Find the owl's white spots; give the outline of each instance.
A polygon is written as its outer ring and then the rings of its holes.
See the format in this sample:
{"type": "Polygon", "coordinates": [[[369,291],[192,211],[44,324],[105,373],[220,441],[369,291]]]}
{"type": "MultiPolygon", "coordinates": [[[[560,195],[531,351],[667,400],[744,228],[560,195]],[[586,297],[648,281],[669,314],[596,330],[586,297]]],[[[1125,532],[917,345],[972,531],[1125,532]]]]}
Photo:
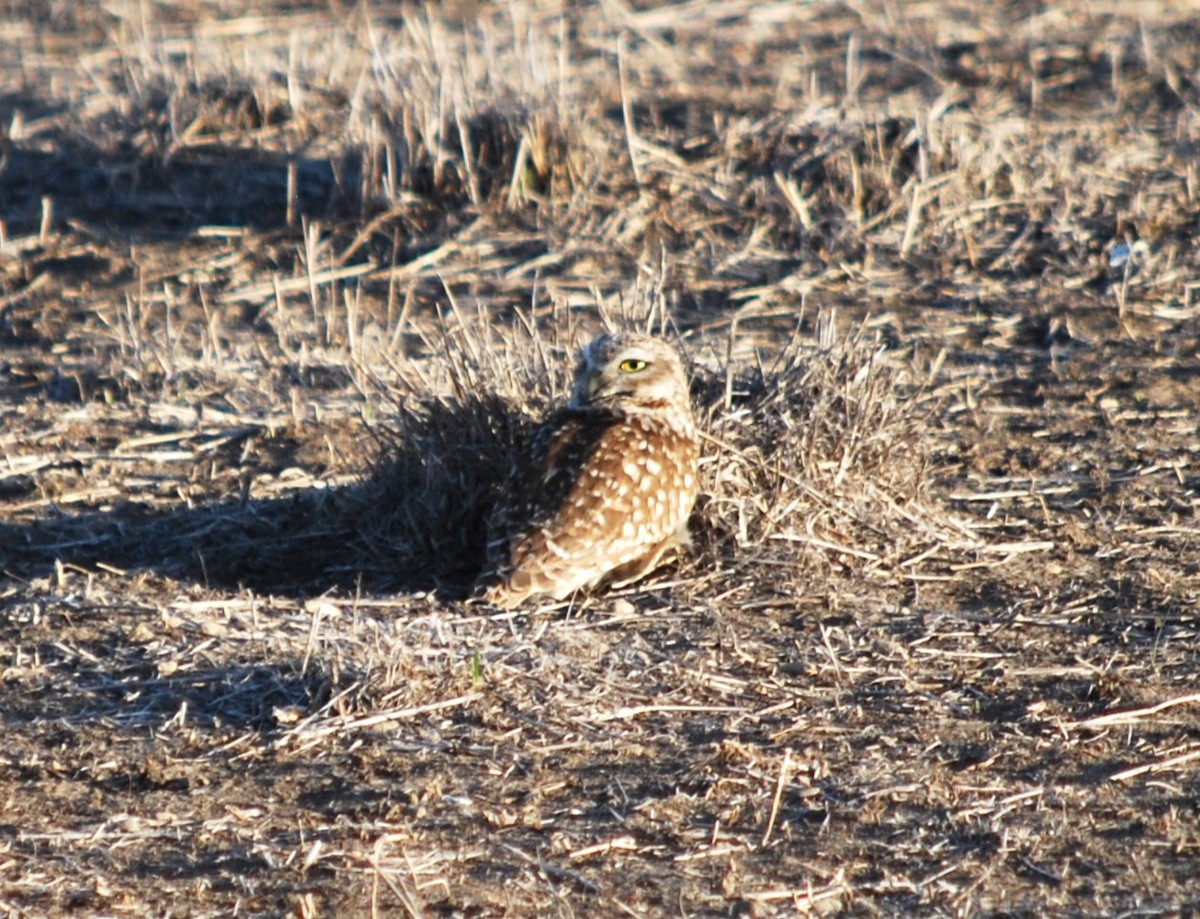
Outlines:
{"type": "Polygon", "coordinates": [[[570,403],[543,422],[507,480],[489,524],[487,572],[482,580],[486,600],[510,608],[531,597],[542,595],[560,599],[603,582],[629,583],[652,571],[672,548],[687,543],[686,522],[696,498],[698,443],[683,366],[674,350],[663,342],[640,334],[601,335],[582,350],[570,403]]]}

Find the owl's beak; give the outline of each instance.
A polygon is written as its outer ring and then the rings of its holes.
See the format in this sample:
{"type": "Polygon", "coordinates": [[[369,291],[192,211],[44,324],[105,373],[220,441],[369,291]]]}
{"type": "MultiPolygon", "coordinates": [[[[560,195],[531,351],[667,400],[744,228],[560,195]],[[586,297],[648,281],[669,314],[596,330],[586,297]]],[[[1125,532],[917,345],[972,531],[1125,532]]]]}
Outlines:
{"type": "Polygon", "coordinates": [[[591,374],[587,380],[587,389],[589,400],[595,397],[601,385],[600,374],[591,374]]]}

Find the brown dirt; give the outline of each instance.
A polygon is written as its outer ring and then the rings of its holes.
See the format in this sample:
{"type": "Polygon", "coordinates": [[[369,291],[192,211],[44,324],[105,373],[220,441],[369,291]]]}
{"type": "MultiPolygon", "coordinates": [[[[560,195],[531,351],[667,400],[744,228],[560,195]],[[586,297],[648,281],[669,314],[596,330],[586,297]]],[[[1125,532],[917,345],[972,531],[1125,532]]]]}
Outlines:
{"type": "Polygon", "coordinates": [[[0,700],[0,913],[85,916],[1193,916],[1200,912],[1200,328],[1196,152],[1200,147],[1200,31],[1188,4],[920,3],[447,4],[425,7],[169,2],[6,5],[0,22],[0,700]],[[662,329],[688,353],[708,439],[694,555],[631,589],[503,614],[467,599],[489,498],[514,444],[563,389],[571,346],[605,315],[662,329]]]}

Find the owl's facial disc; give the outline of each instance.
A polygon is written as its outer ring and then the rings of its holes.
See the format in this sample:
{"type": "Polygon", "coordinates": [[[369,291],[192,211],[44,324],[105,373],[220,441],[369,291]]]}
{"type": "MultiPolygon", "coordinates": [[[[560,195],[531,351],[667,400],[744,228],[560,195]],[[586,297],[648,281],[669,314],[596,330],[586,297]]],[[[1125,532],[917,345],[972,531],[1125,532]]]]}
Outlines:
{"type": "Polygon", "coordinates": [[[637,348],[626,348],[615,354],[606,354],[600,348],[585,354],[583,373],[586,380],[587,400],[593,403],[615,402],[629,396],[637,396],[651,381],[658,371],[653,357],[637,348]]]}
{"type": "Polygon", "coordinates": [[[681,393],[686,401],[687,383],[678,357],[668,345],[655,339],[633,334],[601,335],[582,350],[572,401],[577,407],[596,406],[631,409],[644,407],[652,409],[666,403],[679,403],[681,393]]]}

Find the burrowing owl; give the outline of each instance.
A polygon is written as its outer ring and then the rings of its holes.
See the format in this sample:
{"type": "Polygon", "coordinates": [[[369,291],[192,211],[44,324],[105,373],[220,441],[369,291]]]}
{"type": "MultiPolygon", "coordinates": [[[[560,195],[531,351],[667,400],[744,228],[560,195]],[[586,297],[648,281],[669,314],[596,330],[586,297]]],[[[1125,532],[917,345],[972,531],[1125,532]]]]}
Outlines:
{"type": "Polygon", "coordinates": [[[697,495],[698,442],[685,373],[677,353],[666,343],[641,334],[601,335],[582,349],[570,401],[540,425],[503,489],[489,525],[485,600],[510,608],[537,594],[559,599],[604,581],[614,584],[631,583],[653,570],[671,548],[687,542],[687,520],[697,495]]]}

